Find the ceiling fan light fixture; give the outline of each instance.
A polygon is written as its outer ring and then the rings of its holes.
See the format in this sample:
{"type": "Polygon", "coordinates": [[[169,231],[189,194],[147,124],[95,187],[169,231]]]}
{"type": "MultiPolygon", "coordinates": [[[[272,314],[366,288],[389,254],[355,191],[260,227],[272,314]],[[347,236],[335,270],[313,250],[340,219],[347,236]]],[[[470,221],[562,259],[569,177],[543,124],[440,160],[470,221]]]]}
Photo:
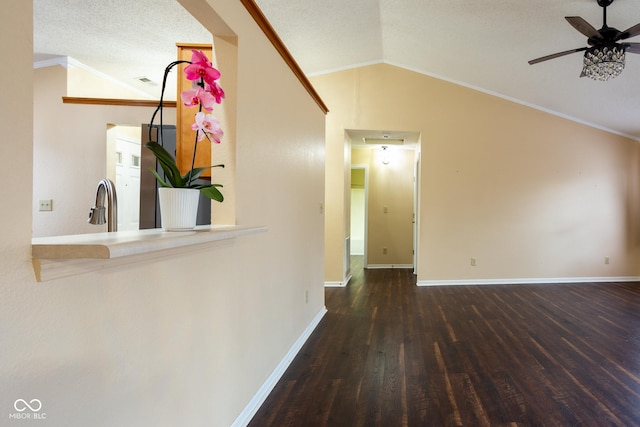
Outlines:
{"type": "Polygon", "coordinates": [[[621,74],[625,65],[625,46],[617,43],[609,45],[592,47],[586,50],[584,55],[583,68],[583,74],[592,79],[602,81],[606,81],[621,74]]]}

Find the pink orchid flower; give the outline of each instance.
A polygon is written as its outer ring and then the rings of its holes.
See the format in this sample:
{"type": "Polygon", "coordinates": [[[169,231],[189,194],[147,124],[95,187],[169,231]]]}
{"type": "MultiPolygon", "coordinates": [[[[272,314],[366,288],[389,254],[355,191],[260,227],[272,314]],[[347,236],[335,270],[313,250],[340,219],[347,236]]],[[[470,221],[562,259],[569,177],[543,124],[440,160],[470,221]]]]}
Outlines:
{"type": "Polygon", "coordinates": [[[201,63],[207,66],[212,66],[212,64],[209,60],[209,59],[203,51],[199,50],[192,50],[192,54],[191,61],[193,63],[201,63]]]}
{"type": "Polygon", "coordinates": [[[216,143],[220,143],[223,132],[221,128],[218,120],[211,114],[206,114],[203,112],[198,112],[195,116],[195,123],[191,125],[193,130],[197,131],[198,142],[208,136],[212,138],[216,143]]]}
{"type": "Polygon", "coordinates": [[[204,53],[201,51],[192,50],[192,63],[185,67],[186,78],[189,80],[199,80],[201,77],[207,84],[214,84],[215,80],[219,79],[221,74],[218,70],[214,68],[204,53]]]}
{"type": "Polygon", "coordinates": [[[224,90],[216,83],[215,82],[212,84],[206,84],[205,86],[205,90],[211,94],[215,99],[216,104],[220,104],[225,96],[224,90]]]}
{"type": "Polygon", "coordinates": [[[204,109],[210,111],[213,109],[214,103],[221,103],[217,101],[217,97],[213,94],[208,91],[201,88],[196,88],[198,89],[186,90],[181,93],[181,98],[185,106],[189,107],[196,106],[201,104],[204,109]]]}

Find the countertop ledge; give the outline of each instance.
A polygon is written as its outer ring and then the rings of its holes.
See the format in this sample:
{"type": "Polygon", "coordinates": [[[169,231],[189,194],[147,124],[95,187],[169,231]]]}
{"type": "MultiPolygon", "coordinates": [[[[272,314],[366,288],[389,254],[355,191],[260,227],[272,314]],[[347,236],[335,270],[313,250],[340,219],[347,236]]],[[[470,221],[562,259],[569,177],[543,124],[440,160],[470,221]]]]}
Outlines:
{"type": "Polygon", "coordinates": [[[168,249],[213,242],[257,233],[266,232],[266,227],[230,226],[213,226],[207,225],[197,227],[190,231],[166,232],[160,229],[154,229],[134,231],[127,231],[32,238],[32,257],[42,259],[110,259],[168,249]]]}
{"type": "Polygon", "coordinates": [[[207,244],[243,236],[267,232],[267,228],[258,226],[208,225],[196,227],[193,231],[167,232],[160,229],[133,231],[108,232],[88,234],[32,238],[32,251],[33,263],[37,281],[44,281],[88,272],[113,266],[150,259],[167,252],[196,250],[207,244]]]}

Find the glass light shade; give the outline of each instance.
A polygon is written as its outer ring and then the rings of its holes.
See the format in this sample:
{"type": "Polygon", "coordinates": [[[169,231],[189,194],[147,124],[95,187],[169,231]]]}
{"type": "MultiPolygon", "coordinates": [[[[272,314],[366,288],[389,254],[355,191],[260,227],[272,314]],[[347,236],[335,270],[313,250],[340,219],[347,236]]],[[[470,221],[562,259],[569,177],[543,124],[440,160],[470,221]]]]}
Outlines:
{"type": "Polygon", "coordinates": [[[584,75],[592,79],[602,81],[606,81],[619,75],[625,67],[625,47],[619,44],[614,44],[601,47],[593,47],[587,50],[584,55],[584,63],[583,71],[584,75]]]}

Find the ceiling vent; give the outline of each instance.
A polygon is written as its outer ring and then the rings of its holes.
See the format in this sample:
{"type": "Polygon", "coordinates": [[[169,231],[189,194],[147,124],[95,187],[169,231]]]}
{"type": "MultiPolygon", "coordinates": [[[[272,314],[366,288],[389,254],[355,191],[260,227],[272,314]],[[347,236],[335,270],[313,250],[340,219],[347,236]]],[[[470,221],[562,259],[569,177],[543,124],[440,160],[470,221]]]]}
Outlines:
{"type": "Polygon", "coordinates": [[[147,77],[146,76],[142,76],[140,77],[136,77],[135,79],[143,83],[147,84],[151,86],[157,86],[157,83],[156,83],[147,77]]]}
{"type": "Polygon", "coordinates": [[[374,138],[364,137],[363,142],[368,145],[403,145],[405,141],[403,138],[391,138],[387,137],[379,138],[378,137],[374,138]]]}

